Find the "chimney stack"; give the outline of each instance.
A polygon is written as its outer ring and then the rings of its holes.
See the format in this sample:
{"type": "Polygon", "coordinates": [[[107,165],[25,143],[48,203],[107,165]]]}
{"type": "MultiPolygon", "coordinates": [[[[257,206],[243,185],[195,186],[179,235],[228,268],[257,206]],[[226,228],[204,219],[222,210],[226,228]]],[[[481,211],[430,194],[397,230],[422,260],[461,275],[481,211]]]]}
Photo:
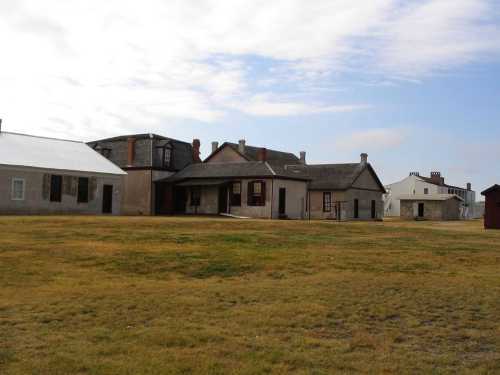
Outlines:
{"type": "Polygon", "coordinates": [[[360,155],[361,159],[361,164],[367,164],[368,162],[368,155],[367,153],[363,153],[360,155]]]}
{"type": "Polygon", "coordinates": [[[135,155],[135,147],[136,139],[132,137],[131,137],[126,141],[128,141],[128,145],[127,162],[127,166],[131,167],[134,165],[135,155]]]}
{"type": "Polygon", "coordinates": [[[467,184],[467,190],[470,191],[472,190],[472,186],[470,182],[468,183],[467,184]]]}
{"type": "Polygon", "coordinates": [[[411,173],[408,175],[413,176],[419,177],[420,175],[420,173],[418,172],[409,172],[411,173]]]}
{"type": "Polygon", "coordinates": [[[219,147],[219,143],[217,141],[213,141],[215,142],[212,142],[212,153],[214,153],[219,147]]]}
{"type": "Polygon", "coordinates": [[[306,163],[306,153],[305,151],[301,151],[300,154],[300,163],[305,165],[306,163]]]}
{"type": "Polygon", "coordinates": [[[200,154],[200,149],[201,143],[199,139],[193,139],[192,145],[193,151],[193,159],[194,163],[201,163],[200,154]]]}
{"type": "Polygon", "coordinates": [[[242,140],[239,140],[238,149],[238,150],[241,154],[245,154],[246,142],[243,138],[242,140]]]}
{"type": "Polygon", "coordinates": [[[265,148],[260,148],[258,152],[258,161],[263,162],[267,161],[267,149],[265,148]]]}
{"type": "Polygon", "coordinates": [[[441,172],[436,171],[432,171],[430,175],[431,177],[431,181],[436,184],[441,185],[445,184],[444,183],[444,178],[441,177],[441,172]]]}

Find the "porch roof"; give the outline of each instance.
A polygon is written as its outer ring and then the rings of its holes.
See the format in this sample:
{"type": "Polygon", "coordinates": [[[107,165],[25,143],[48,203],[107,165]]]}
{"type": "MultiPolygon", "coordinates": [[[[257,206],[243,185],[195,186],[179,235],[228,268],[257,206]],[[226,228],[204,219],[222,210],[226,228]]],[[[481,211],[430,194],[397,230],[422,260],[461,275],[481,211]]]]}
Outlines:
{"type": "Polygon", "coordinates": [[[194,186],[217,186],[222,185],[228,182],[228,180],[222,179],[190,179],[183,182],[177,184],[177,186],[187,186],[185,187],[194,186]]]}

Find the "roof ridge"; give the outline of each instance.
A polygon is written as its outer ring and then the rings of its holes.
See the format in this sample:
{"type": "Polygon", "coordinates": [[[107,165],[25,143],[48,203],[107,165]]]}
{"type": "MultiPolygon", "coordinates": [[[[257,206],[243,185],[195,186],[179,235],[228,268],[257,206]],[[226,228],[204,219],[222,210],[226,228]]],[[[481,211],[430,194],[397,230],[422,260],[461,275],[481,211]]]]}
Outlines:
{"type": "Polygon", "coordinates": [[[60,141],[77,143],[82,144],[86,144],[84,143],[86,142],[67,139],[51,137],[34,135],[30,134],[13,132],[5,131],[1,131],[0,134],[7,134],[23,136],[34,138],[42,139],[46,139],[60,141]]]}

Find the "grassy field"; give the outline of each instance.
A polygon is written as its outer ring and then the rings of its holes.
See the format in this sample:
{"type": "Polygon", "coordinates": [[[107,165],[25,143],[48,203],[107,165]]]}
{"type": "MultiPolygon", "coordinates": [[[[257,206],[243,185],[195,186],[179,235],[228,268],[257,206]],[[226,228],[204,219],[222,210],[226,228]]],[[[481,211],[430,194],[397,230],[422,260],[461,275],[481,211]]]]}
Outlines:
{"type": "Polygon", "coordinates": [[[481,222],[440,223],[415,222],[355,223],[268,221],[242,221],[200,218],[2,217],[0,223],[0,374],[300,374],[373,373],[400,374],[500,374],[500,232],[484,232],[481,222]]]}

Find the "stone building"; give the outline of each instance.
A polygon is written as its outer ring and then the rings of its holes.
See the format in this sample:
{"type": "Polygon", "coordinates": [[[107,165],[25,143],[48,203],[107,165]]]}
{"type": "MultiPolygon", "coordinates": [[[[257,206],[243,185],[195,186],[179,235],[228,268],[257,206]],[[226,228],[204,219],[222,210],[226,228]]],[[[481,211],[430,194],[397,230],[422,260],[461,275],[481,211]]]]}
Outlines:
{"type": "Polygon", "coordinates": [[[121,214],[122,183],[126,173],[90,148],[85,143],[6,132],[2,132],[0,127],[0,214],[121,214]]]}
{"type": "Polygon", "coordinates": [[[156,203],[158,199],[155,190],[155,182],[170,176],[181,170],[192,163],[201,162],[199,155],[200,141],[194,140],[192,145],[186,142],[154,134],[134,134],[104,139],[88,143],[88,145],[128,173],[124,181],[123,204],[123,215],[153,215],[160,212],[156,203]]]}
{"type": "Polygon", "coordinates": [[[407,220],[413,219],[430,220],[435,220],[439,221],[444,220],[460,220],[460,209],[463,199],[457,195],[449,194],[440,194],[438,195],[412,195],[400,196],[400,217],[407,220]]]}

